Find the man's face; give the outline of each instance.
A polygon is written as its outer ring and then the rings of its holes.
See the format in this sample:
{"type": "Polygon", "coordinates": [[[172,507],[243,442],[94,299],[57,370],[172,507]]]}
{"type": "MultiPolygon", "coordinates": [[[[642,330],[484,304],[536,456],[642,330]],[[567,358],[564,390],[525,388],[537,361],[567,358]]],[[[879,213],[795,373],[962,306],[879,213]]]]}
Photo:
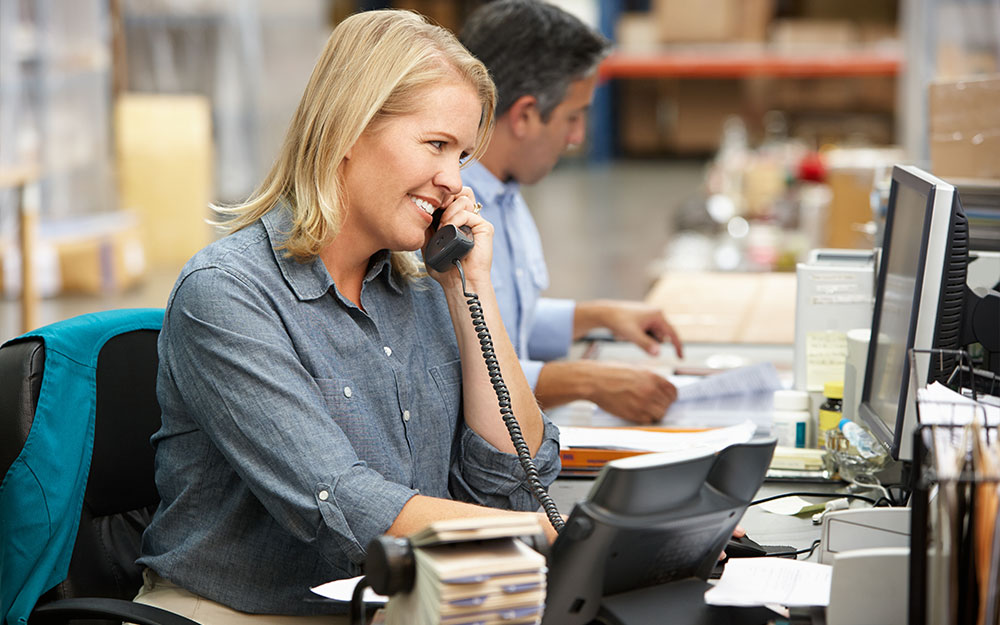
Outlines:
{"type": "Polygon", "coordinates": [[[523,141],[518,160],[514,165],[512,172],[516,180],[523,184],[532,184],[544,178],[554,167],[562,154],[568,147],[580,145],[585,140],[587,116],[597,82],[596,72],[590,76],[571,83],[562,102],[553,110],[547,122],[536,117],[523,141]]]}

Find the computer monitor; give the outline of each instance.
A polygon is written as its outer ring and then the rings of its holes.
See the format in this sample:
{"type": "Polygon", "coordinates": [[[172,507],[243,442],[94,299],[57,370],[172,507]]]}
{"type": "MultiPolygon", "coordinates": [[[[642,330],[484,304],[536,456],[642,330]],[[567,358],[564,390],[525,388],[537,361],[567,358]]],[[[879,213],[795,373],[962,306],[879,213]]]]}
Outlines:
{"type": "MultiPolygon", "coordinates": [[[[912,461],[912,438],[916,423],[916,399],[911,382],[909,350],[956,349],[962,348],[963,301],[965,296],[968,259],[968,224],[955,188],[950,184],[916,167],[899,165],[893,169],[879,269],[866,369],[859,414],[872,431],[889,449],[893,459],[912,461]]],[[[955,357],[931,357],[927,351],[916,351],[916,385],[948,378],[957,363],[955,357]]]]}

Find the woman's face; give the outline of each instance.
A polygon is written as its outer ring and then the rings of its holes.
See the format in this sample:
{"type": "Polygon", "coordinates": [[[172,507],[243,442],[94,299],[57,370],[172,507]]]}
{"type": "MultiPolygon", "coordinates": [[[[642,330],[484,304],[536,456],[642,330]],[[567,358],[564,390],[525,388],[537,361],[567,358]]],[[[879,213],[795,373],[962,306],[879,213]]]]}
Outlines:
{"type": "Polygon", "coordinates": [[[371,253],[383,249],[412,251],[421,248],[434,211],[448,198],[461,190],[460,162],[474,149],[481,112],[481,104],[474,89],[465,83],[449,82],[425,89],[418,97],[419,107],[410,114],[390,118],[366,130],[349,151],[341,167],[348,200],[348,210],[342,232],[349,231],[355,243],[369,247],[371,253]]]}

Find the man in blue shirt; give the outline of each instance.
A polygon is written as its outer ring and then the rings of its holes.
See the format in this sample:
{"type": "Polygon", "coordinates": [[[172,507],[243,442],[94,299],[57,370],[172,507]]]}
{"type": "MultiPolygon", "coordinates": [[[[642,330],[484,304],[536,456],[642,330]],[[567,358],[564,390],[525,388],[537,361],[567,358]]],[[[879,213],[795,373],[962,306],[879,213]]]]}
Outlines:
{"type": "Polygon", "coordinates": [[[471,14],[460,35],[461,42],[487,66],[496,85],[498,97],[496,129],[486,153],[463,169],[463,181],[483,204],[482,215],[495,226],[492,278],[504,322],[518,352],[524,370],[542,407],[548,408],[577,399],[590,399],[608,412],[642,424],[660,420],[677,395],[674,385],[648,368],[618,363],[555,360],[567,355],[571,341],[597,328],[608,328],[618,338],[636,343],[651,355],[658,355],[661,341],[671,340],[679,356],[682,352],[681,340],[659,309],[637,302],[604,300],[585,302],[540,298],[549,281],[537,228],[520,191],[520,185],[536,183],[547,175],[567,148],[580,144],[585,138],[586,117],[597,81],[597,66],[609,50],[610,42],[575,17],[555,6],[532,0],[496,0],[471,14]]]}

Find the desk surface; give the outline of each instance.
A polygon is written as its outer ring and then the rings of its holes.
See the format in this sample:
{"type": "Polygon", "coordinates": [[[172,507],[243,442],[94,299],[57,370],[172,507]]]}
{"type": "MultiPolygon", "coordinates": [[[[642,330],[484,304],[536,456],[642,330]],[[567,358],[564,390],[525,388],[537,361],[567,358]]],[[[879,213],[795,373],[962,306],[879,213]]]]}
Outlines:
{"type": "Polygon", "coordinates": [[[796,289],[796,273],[768,273],[672,272],[661,277],[647,295],[646,302],[662,308],[684,342],[782,344],[790,346],[794,340],[796,289]]]}

